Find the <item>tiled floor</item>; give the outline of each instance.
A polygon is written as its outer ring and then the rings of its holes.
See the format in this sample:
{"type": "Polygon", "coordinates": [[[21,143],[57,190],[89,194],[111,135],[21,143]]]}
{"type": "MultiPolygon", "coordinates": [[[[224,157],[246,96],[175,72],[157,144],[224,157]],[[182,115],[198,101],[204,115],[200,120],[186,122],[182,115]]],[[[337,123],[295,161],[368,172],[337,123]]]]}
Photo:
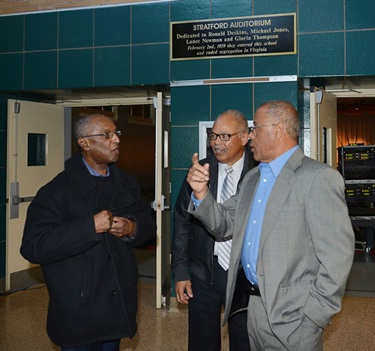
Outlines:
{"type": "MultiPolygon", "coordinates": [[[[354,261],[350,275],[347,283],[346,292],[347,295],[356,296],[362,296],[375,297],[375,255],[365,254],[357,252],[354,258],[354,261]]],[[[374,338],[374,351],[375,349],[375,336],[374,338]]],[[[375,334],[375,324],[374,326],[374,336],[375,334]]],[[[374,312],[375,315],[375,309],[374,312]]]]}
{"type": "MultiPolygon", "coordinates": [[[[348,283],[348,290],[344,299],[342,311],[333,319],[332,324],[327,327],[324,344],[325,351],[374,351],[375,340],[374,336],[375,324],[375,257],[357,254],[348,283]]],[[[138,332],[134,340],[121,340],[121,351],[187,351],[187,309],[176,305],[173,299],[169,309],[156,310],[155,305],[155,287],[154,278],[155,256],[151,251],[137,251],[140,272],[138,326],[138,332]]],[[[58,347],[49,340],[45,332],[46,312],[48,298],[46,288],[42,285],[4,297],[0,297],[0,351],[59,351],[58,347]]],[[[228,351],[226,329],[223,327],[223,351],[228,351]]]]}

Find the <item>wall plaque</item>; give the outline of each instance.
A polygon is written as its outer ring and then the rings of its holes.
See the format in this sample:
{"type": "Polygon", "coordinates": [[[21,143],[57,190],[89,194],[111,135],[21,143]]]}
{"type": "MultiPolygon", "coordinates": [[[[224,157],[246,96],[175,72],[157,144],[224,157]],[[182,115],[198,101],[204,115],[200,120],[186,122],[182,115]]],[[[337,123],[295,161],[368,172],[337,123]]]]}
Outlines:
{"type": "Polygon", "coordinates": [[[236,18],[216,19],[196,21],[174,22],[170,22],[170,60],[204,59],[228,57],[257,56],[296,54],[296,16],[294,12],[289,14],[283,14],[263,16],[256,16],[236,18]]]}

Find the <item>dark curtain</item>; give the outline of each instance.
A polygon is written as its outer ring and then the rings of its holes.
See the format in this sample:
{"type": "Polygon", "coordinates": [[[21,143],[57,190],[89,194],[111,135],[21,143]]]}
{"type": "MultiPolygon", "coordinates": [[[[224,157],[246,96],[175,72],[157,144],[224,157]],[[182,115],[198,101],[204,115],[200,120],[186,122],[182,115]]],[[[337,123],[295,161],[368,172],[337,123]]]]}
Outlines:
{"type": "Polygon", "coordinates": [[[366,145],[375,145],[375,106],[372,105],[365,108],[357,108],[357,107],[342,109],[338,109],[337,114],[337,147],[350,145],[348,144],[362,143],[366,145]]]}

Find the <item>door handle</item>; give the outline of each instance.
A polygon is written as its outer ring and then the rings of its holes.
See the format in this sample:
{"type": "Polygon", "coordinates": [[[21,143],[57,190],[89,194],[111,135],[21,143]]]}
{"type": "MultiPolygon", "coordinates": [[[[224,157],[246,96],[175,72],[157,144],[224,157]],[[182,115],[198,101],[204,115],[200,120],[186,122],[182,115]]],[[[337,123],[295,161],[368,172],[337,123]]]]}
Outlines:
{"type": "Polygon", "coordinates": [[[20,197],[19,194],[19,182],[12,182],[10,185],[10,197],[9,201],[10,207],[10,219],[14,219],[19,217],[19,204],[22,203],[27,202],[31,202],[34,198],[35,196],[24,197],[20,197]]]}
{"type": "Polygon", "coordinates": [[[157,203],[157,202],[155,199],[152,203],[152,205],[151,207],[155,210],[153,211],[158,211],[156,210],[161,209],[161,211],[163,211],[167,209],[170,209],[170,207],[169,205],[165,205],[164,200],[165,200],[165,196],[163,194],[161,197],[161,203],[157,203]]]}
{"type": "Polygon", "coordinates": [[[13,205],[19,205],[21,203],[27,202],[31,202],[35,197],[36,196],[22,197],[16,196],[12,196],[11,199],[10,204],[13,205]]]}

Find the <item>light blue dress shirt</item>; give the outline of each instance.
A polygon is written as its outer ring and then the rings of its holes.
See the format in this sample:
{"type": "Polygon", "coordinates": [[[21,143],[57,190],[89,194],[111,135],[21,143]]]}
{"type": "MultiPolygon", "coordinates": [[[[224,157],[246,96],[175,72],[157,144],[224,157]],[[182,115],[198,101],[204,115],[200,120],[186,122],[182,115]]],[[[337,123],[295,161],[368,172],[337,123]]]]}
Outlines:
{"type": "Polygon", "coordinates": [[[258,286],[258,281],[256,273],[256,269],[259,245],[263,222],[264,217],[269,196],[273,188],[277,178],[286,163],[290,157],[296,150],[299,146],[295,146],[271,162],[269,163],[259,163],[260,177],[251,208],[244,239],[241,258],[241,262],[247,279],[254,285],[258,286]]]}
{"type": "Polygon", "coordinates": [[[90,173],[91,175],[101,177],[106,177],[110,176],[110,170],[108,166],[107,168],[107,173],[104,175],[103,175],[99,173],[94,169],[86,162],[85,158],[82,157],[82,159],[86,167],[90,173]]]}

